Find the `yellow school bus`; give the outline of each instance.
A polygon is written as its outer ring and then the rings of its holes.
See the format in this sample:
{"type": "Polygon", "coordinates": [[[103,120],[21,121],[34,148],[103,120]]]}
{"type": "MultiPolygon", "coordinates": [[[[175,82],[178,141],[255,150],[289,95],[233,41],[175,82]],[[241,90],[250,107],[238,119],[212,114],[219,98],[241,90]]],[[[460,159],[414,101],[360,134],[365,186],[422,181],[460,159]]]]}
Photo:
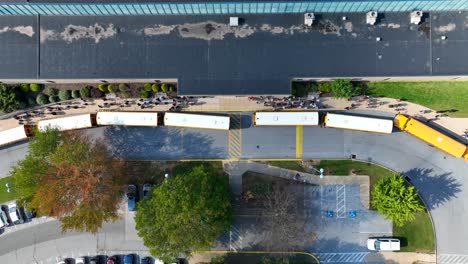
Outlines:
{"type": "Polygon", "coordinates": [[[413,118],[409,118],[403,115],[397,115],[394,121],[394,125],[399,128],[418,138],[439,149],[453,156],[460,158],[466,153],[467,147],[463,144],[443,134],[436,130],[413,118]]]}

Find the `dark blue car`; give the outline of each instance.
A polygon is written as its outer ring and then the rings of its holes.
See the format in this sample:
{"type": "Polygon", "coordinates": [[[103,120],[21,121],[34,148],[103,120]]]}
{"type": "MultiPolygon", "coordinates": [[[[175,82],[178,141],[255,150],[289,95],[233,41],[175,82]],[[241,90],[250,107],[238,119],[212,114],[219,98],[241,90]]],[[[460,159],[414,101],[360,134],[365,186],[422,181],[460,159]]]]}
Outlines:
{"type": "Polygon", "coordinates": [[[129,185],[127,189],[127,193],[126,194],[128,201],[128,210],[131,211],[135,211],[136,207],[137,197],[137,187],[134,185],[129,185]]]}
{"type": "Polygon", "coordinates": [[[132,255],[125,255],[124,258],[124,264],[134,264],[134,256],[132,255]]]}

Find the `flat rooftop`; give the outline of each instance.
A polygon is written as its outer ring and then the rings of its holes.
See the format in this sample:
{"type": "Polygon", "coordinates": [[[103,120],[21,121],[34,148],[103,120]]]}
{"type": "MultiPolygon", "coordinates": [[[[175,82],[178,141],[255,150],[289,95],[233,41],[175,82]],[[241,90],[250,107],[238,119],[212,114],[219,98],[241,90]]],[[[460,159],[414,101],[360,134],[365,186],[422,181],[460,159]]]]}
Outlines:
{"type": "Polygon", "coordinates": [[[316,14],[317,19],[312,27],[304,27],[303,14],[270,14],[242,15],[240,27],[229,27],[229,15],[147,16],[0,16],[0,79],[153,79],[169,78],[178,80],[180,94],[287,94],[290,90],[290,82],[294,78],[405,76],[466,75],[468,70],[468,12],[427,13],[420,25],[410,24],[408,13],[381,13],[377,25],[366,25],[365,13],[339,14],[316,14]]]}

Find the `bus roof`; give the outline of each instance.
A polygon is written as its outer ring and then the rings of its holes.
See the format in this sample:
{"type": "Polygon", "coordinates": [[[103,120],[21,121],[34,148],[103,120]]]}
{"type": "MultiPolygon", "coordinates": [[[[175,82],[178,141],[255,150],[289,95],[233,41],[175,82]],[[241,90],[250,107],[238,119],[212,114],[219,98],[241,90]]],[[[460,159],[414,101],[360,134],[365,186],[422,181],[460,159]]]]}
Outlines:
{"type": "Polygon", "coordinates": [[[0,146],[8,144],[27,139],[28,138],[24,125],[20,126],[0,132],[0,146]]]}
{"type": "Polygon", "coordinates": [[[393,120],[366,117],[347,115],[339,114],[327,113],[325,120],[325,126],[327,127],[347,129],[364,131],[390,134],[393,129],[393,120]]]}
{"type": "Polygon", "coordinates": [[[115,125],[136,126],[157,126],[157,120],[158,114],[149,112],[98,112],[96,119],[98,125],[115,125]]]}
{"type": "Polygon", "coordinates": [[[165,113],[164,118],[164,125],[167,126],[197,128],[215,129],[224,130],[229,130],[229,126],[230,120],[229,116],[208,115],[196,114],[174,113],[165,113]]]}
{"type": "Polygon", "coordinates": [[[462,157],[467,150],[467,146],[451,138],[436,130],[413,118],[408,121],[405,131],[430,144],[456,157],[462,157]]]}
{"type": "Polygon", "coordinates": [[[285,126],[306,125],[310,125],[317,126],[319,123],[319,116],[318,112],[256,112],[254,118],[255,125],[260,126],[285,126]]]}
{"type": "Polygon", "coordinates": [[[51,119],[47,120],[42,120],[38,122],[38,128],[40,131],[44,131],[48,128],[54,128],[60,130],[60,131],[69,130],[92,127],[91,118],[91,114],[81,114],[83,115],[78,115],[60,118],[51,119]]]}

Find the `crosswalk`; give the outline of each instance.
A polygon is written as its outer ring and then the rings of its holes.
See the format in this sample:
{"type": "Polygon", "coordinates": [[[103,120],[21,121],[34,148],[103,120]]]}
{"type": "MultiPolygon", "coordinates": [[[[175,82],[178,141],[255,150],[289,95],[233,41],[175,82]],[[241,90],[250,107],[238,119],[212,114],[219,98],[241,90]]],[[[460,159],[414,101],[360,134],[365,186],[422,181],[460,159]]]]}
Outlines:
{"type": "Polygon", "coordinates": [[[368,252],[354,252],[350,253],[314,253],[314,254],[320,261],[320,263],[352,263],[363,262],[365,257],[370,253],[368,252]]]}
{"type": "Polygon", "coordinates": [[[448,254],[439,254],[437,258],[437,263],[444,264],[468,264],[468,255],[464,255],[448,254]]]}
{"type": "Polygon", "coordinates": [[[230,120],[229,141],[229,158],[232,159],[240,159],[242,154],[242,139],[241,118],[241,113],[231,113],[230,116],[230,120]]]}

